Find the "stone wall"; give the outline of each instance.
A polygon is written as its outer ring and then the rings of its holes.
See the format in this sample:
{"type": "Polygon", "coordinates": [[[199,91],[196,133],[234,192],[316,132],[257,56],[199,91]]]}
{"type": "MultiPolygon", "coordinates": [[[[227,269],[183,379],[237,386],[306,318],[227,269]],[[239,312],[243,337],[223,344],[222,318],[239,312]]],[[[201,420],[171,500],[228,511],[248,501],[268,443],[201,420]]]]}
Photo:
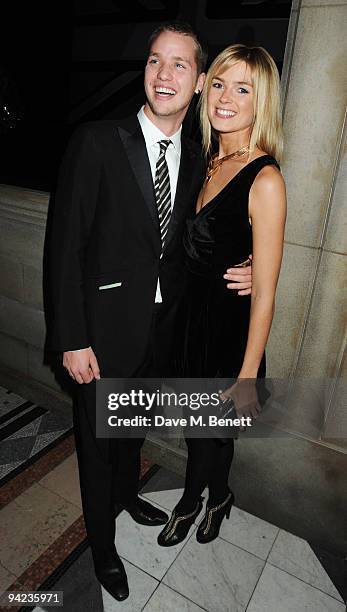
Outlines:
{"type": "Polygon", "coordinates": [[[0,363],[17,372],[42,382],[54,388],[58,388],[50,368],[43,365],[43,350],[45,338],[45,324],[43,304],[42,277],[42,269],[43,251],[49,194],[16,187],[1,185],[0,190],[0,363]]]}
{"type": "MultiPolygon", "coordinates": [[[[327,379],[324,440],[328,441],[333,431],[340,430],[341,438],[333,441],[346,449],[346,420],[343,409],[343,392],[341,384],[336,384],[336,377],[346,378],[346,299],[347,229],[346,210],[347,188],[346,139],[346,114],[347,82],[345,64],[347,53],[347,1],[303,0],[302,4],[294,0],[288,36],[283,79],[283,110],[285,141],[283,172],[286,180],[288,199],[288,214],[284,260],[277,293],[276,312],[268,348],[269,376],[294,378],[319,377],[327,379]]],[[[296,399],[296,408],[298,413],[304,408],[296,399]]],[[[322,417],[318,413],[321,409],[317,404],[317,415],[312,415],[312,419],[322,417]]]]}

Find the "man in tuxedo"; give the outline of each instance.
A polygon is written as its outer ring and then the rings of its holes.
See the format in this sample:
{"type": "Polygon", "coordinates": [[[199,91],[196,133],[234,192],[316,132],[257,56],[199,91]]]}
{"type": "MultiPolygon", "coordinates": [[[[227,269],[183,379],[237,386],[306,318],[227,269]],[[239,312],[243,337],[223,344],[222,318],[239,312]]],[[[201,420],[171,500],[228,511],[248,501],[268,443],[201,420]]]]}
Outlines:
{"type": "MultiPolygon", "coordinates": [[[[146,103],[137,115],[121,121],[103,121],[86,124],[77,129],[70,142],[61,167],[56,195],[50,253],[52,294],[54,307],[52,348],[63,353],[63,365],[79,386],[78,401],[74,411],[75,431],[84,516],[97,576],[102,585],[118,600],[126,599],[129,593],[125,569],[115,547],[115,515],[121,510],[127,510],[135,521],[147,525],[166,524],[167,514],[138,497],[141,439],[97,439],[95,428],[95,381],[101,377],[155,377],[171,375],[169,363],[176,309],[183,287],[183,260],[182,237],[185,220],[193,211],[205,170],[199,147],[181,133],[182,123],[194,93],[199,93],[203,86],[206,55],[194,31],[186,24],[171,24],[157,29],[150,38],[149,53],[144,79],[146,103]]],[[[234,269],[226,279],[236,282],[228,286],[248,291],[250,286],[248,269],[234,269]]]]}

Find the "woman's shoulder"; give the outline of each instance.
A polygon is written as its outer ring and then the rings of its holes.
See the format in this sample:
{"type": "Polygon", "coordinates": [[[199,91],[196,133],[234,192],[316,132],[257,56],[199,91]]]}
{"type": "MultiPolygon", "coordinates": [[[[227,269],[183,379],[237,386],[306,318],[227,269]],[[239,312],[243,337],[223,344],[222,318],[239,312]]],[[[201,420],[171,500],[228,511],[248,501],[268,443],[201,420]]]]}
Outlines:
{"type": "Polygon", "coordinates": [[[250,159],[250,161],[256,161],[261,164],[264,164],[264,166],[271,165],[269,166],[273,165],[279,167],[279,164],[275,157],[263,150],[256,147],[250,159]]]}
{"type": "Polygon", "coordinates": [[[253,190],[270,191],[280,189],[284,187],[284,180],[277,160],[272,156],[261,150],[258,150],[253,160],[253,161],[257,160],[260,167],[254,180],[253,186],[253,190]]]}
{"type": "MultiPolygon", "coordinates": [[[[267,163],[264,158],[264,164],[259,170],[255,178],[250,191],[250,211],[254,214],[258,209],[263,216],[266,211],[271,215],[275,209],[278,211],[283,209],[283,213],[285,216],[286,202],[286,192],[284,180],[278,165],[274,163],[267,163]],[[279,207],[279,201],[284,205],[279,207]]],[[[272,160],[276,161],[273,157],[268,156],[272,160]]]]}

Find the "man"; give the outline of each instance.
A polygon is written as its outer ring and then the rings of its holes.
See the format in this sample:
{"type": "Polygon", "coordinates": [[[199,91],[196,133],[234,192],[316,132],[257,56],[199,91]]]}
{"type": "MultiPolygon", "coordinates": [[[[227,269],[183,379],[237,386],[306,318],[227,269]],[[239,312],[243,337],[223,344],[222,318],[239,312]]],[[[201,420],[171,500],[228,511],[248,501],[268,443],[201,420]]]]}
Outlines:
{"type": "MultiPolygon", "coordinates": [[[[51,246],[51,278],[54,307],[53,348],[64,353],[63,364],[73,379],[80,384],[78,405],[75,411],[75,429],[84,516],[97,576],[102,585],[118,600],[126,599],[129,591],[124,567],[116,551],[114,513],[125,508],[138,523],[159,526],[167,521],[167,515],[137,496],[142,440],[102,439],[95,436],[95,381],[101,377],[156,377],[170,374],[169,361],[176,307],[183,289],[182,274],[183,257],[182,234],[186,217],[192,213],[204,175],[204,167],[198,147],[181,134],[182,123],[194,93],[199,93],[203,87],[205,54],[191,26],[173,24],[156,29],[150,40],[150,50],[145,72],[146,103],[137,116],[120,122],[106,121],[88,124],[77,130],[70,143],[62,165],[56,197],[51,246]]],[[[228,279],[246,281],[236,285],[238,289],[249,290],[249,271],[237,269],[228,279]]]]}

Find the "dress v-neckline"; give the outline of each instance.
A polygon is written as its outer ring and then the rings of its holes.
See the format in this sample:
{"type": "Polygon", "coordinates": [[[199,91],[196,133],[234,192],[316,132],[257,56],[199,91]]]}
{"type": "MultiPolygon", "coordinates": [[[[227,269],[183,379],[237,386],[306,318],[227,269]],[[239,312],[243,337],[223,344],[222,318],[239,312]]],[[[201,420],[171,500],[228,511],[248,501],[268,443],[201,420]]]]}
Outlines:
{"type": "Polygon", "coordinates": [[[247,164],[236,173],[224,186],[214,197],[201,207],[199,211],[195,213],[195,218],[200,215],[200,213],[214,201],[219,195],[223,193],[228,186],[239,176],[242,172],[256,161],[262,158],[267,157],[272,157],[267,154],[265,154],[257,157],[247,164]]]}

